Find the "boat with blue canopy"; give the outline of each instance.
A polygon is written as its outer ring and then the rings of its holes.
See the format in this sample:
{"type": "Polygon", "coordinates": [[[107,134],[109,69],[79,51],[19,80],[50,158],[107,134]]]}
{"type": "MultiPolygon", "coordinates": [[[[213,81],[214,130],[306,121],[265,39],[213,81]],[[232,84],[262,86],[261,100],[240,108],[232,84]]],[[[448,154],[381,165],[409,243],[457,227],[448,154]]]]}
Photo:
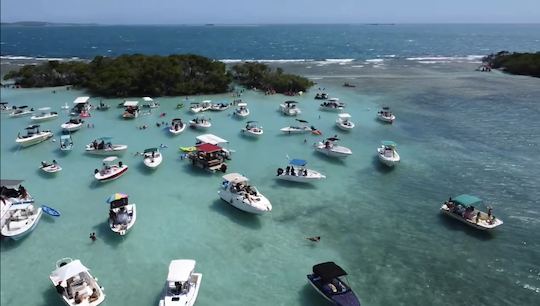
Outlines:
{"type": "Polygon", "coordinates": [[[479,210],[476,206],[481,205],[483,201],[478,197],[466,194],[462,194],[454,198],[451,198],[442,205],[440,209],[441,212],[446,215],[462,222],[470,226],[480,230],[491,230],[503,224],[503,221],[492,214],[492,208],[488,207],[487,213],[479,210]]]}
{"type": "Polygon", "coordinates": [[[310,169],[306,167],[308,161],[301,159],[289,159],[289,163],[284,170],[283,168],[277,168],[277,178],[284,180],[303,183],[321,180],[327,177],[317,171],[310,169]]]}

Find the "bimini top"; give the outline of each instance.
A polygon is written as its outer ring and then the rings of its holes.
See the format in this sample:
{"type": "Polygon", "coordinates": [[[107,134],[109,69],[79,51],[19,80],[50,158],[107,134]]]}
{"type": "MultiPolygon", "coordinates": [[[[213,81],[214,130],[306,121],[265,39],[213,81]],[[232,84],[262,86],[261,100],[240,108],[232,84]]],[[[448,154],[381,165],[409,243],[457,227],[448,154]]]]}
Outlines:
{"type": "Polygon", "coordinates": [[[196,264],[196,260],[174,260],[170,262],[167,280],[169,282],[185,282],[189,280],[191,274],[194,270],[196,264]]]}
{"type": "Polygon", "coordinates": [[[223,143],[228,143],[228,141],[215,135],[211,134],[204,134],[196,137],[197,140],[203,143],[207,143],[211,144],[216,145],[223,143]]]}
{"type": "Polygon", "coordinates": [[[179,118],[175,118],[171,120],[173,121],[171,122],[178,122],[183,120],[179,118]]]}
{"type": "Polygon", "coordinates": [[[123,105],[125,106],[123,107],[137,107],[139,103],[138,101],[125,101],[123,105]]]}
{"type": "Polygon", "coordinates": [[[147,149],[146,149],[142,152],[145,153],[157,152],[159,150],[156,148],[149,148],[147,149]]]}
{"type": "Polygon", "coordinates": [[[222,177],[225,180],[234,183],[240,183],[248,181],[249,179],[245,177],[238,173],[229,173],[231,174],[227,174],[222,177]]]}
{"type": "Polygon", "coordinates": [[[340,139],[336,137],[330,137],[325,140],[332,141],[337,141],[340,139]]]}
{"type": "Polygon", "coordinates": [[[289,161],[290,166],[291,165],[303,167],[304,166],[307,164],[307,161],[300,159],[293,159],[289,161]]]}
{"type": "Polygon", "coordinates": [[[16,180],[4,179],[0,179],[0,186],[5,187],[15,187],[19,185],[19,184],[23,182],[23,180],[16,180]]]}
{"type": "Polygon", "coordinates": [[[455,198],[453,198],[453,201],[459,204],[461,204],[465,206],[469,206],[483,201],[479,198],[471,195],[463,194],[464,195],[460,195],[455,198]]]}
{"type": "Polygon", "coordinates": [[[303,123],[308,123],[308,121],[300,119],[294,119],[297,121],[303,123]]]}
{"type": "Polygon", "coordinates": [[[238,103],[237,106],[241,107],[245,107],[249,104],[243,102],[242,103],[238,103]]]}
{"type": "Polygon", "coordinates": [[[331,102],[339,102],[339,98],[329,98],[328,101],[331,102]]]}
{"type": "Polygon", "coordinates": [[[220,151],[222,151],[222,148],[216,145],[211,144],[207,143],[204,143],[196,146],[198,152],[212,153],[220,151]]]}
{"type": "Polygon", "coordinates": [[[39,128],[40,125],[31,125],[25,128],[26,130],[30,130],[39,128]]]}
{"type": "Polygon", "coordinates": [[[347,275],[347,273],[339,266],[333,262],[324,262],[326,263],[321,263],[314,266],[313,267],[313,273],[319,276],[324,280],[329,280],[342,276],[347,275]]]}
{"type": "Polygon", "coordinates": [[[143,97],[142,99],[146,102],[151,102],[154,100],[152,98],[148,97],[143,97]]]}
{"type": "Polygon", "coordinates": [[[81,260],[75,260],[73,261],[68,263],[52,272],[50,278],[56,283],[67,281],[70,278],[82,272],[87,272],[89,269],[83,265],[80,261],[81,260]]]}
{"type": "Polygon", "coordinates": [[[83,97],[78,97],[72,102],[75,104],[84,104],[88,102],[90,98],[91,97],[85,96],[83,97]]]}
{"type": "Polygon", "coordinates": [[[290,100],[288,101],[283,102],[286,104],[296,104],[300,102],[290,100]]]}
{"type": "Polygon", "coordinates": [[[112,162],[118,159],[116,156],[112,156],[108,157],[104,159],[103,158],[103,162],[112,162]]]}
{"type": "Polygon", "coordinates": [[[342,114],[338,114],[338,117],[342,119],[347,119],[351,118],[351,115],[347,113],[340,113],[342,114]]]}
{"type": "Polygon", "coordinates": [[[395,141],[390,141],[386,140],[381,142],[383,144],[381,145],[392,147],[397,147],[397,143],[393,142],[395,141]]]}

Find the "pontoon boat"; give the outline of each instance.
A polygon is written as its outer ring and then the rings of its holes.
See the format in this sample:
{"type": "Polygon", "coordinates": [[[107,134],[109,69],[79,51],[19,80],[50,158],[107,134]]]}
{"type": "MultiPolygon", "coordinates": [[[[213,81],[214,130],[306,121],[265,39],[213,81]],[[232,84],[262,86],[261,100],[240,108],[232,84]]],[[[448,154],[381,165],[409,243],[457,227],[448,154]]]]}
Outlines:
{"type": "Polygon", "coordinates": [[[91,106],[89,102],[90,98],[91,97],[77,97],[73,102],[74,106],[71,110],[71,115],[73,116],[77,116],[81,115],[86,114],[88,115],[91,108],[91,106]]]}
{"type": "Polygon", "coordinates": [[[189,153],[188,157],[192,164],[194,166],[213,172],[220,171],[225,173],[227,169],[227,165],[225,162],[225,153],[221,147],[208,143],[203,143],[195,146],[196,150],[189,153]]]}

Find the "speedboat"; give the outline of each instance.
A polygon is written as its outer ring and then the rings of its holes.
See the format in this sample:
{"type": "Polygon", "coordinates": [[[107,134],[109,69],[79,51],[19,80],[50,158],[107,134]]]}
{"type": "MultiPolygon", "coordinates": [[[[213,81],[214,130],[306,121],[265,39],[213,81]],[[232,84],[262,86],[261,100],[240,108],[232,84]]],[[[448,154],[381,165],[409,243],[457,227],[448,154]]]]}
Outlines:
{"type": "Polygon", "coordinates": [[[355,88],[356,86],[356,85],[346,82],[343,84],[343,87],[355,88]]]}
{"type": "Polygon", "coordinates": [[[219,171],[225,173],[227,169],[227,165],[225,161],[226,157],[226,153],[222,147],[208,143],[202,143],[195,146],[195,150],[189,150],[188,157],[192,164],[192,165],[203,169],[213,173],[219,171]]]}
{"type": "Polygon", "coordinates": [[[32,125],[25,128],[28,134],[24,135],[18,135],[15,142],[23,147],[26,147],[37,144],[46,140],[54,136],[51,131],[47,130],[39,131],[39,125],[32,125]]]}
{"type": "Polygon", "coordinates": [[[300,114],[301,112],[300,108],[297,106],[298,102],[294,101],[286,101],[282,104],[280,104],[280,110],[284,115],[291,116],[295,116],[300,114]]]}
{"type": "Polygon", "coordinates": [[[14,240],[19,240],[34,230],[41,217],[42,213],[41,207],[36,208],[32,203],[26,203],[22,204],[10,203],[9,207],[6,207],[5,211],[2,217],[2,223],[1,234],[3,237],[10,238],[14,240]]]}
{"type": "Polygon", "coordinates": [[[400,162],[400,157],[396,149],[397,148],[397,144],[395,142],[391,141],[382,141],[381,145],[378,149],[377,147],[378,158],[380,162],[389,167],[392,167],[396,165],[400,162]]]}
{"type": "Polygon", "coordinates": [[[91,143],[87,145],[85,149],[86,153],[101,155],[123,154],[127,150],[128,146],[123,144],[113,144],[109,141],[113,138],[111,137],[102,137],[95,140],[91,143]]]}
{"type": "Polygon", "coordinates": [[[139,105],[138,107],[139,102],[137,101],[125,101],[123,104],[124,108],[124,112],[122,116],[125,119],[133,119],[138,117],[139,113],[139,105]]]}
{"type": "Polygon", "coordinates": [[[189,121],[189,123],[192,128],[205,130],[211,127],[211,124],[209,120],[204,117],[200,116],[201,117],[197,117],[189,121]]]}
{"type": "Polygon", "coordinates": [[[322,110],[327,111],[340,112],[344,110],[345,106],[345,104],[341,102],[340,102],[338,98],[330,98],[329,100],[322,103],[321,102],[319,109],[322,110]]]}
{"type": "Polygon", "coordinates": [[[111,106],[100,101],[99,105],[95,108],[98,110],[100,110],[104,111],[109,109],[110,107],[111,106]]]}
{"type": "Polygon", "coordinates": [[[108,222],[110,227],[113,232],[117,233],[122,236],[126,234],[129,229],[133,226],[136,220],[136,205],[132,203],[130,204],[128,200],[128,195],[120,193],[115,193],[108,198],[106,202],[110,205],[108,222]]]}
{"type": "Polygon", "coordinates": [[[80,305],[95,306],[100,304],[105,300],[105,295],[101,286],[97,282],[98,280],[90,274],[89,269],[82,264],[79,260],[74,260],[70,258],[64,258],[56,261],[56,269],[50,274],[50,279],[53,284],[65,303],[70,306],[80,305]]]}
{"type": "Polygon", "coordinates": [[[143,97],[143,101],[144,101],[143,107],[148,108],[158,108],[160,106],[159,103],[155,102],[152,98],[148,97],[143,97]]]}
{"type": "Polygon", "coordinates": [[[213,111],[222,111],[227,110],[230,106],[230,104],[228,103],[213,103],[211,106],[210,110],[213,111]]]}
{"type": "Polygon", "coordinates": [[[381,111],[380,110],[377,114],[378,119],[384,122],[389,123],[393,123],[396,117],[395,116],[390,110],[391,109],[387,106],[384,106],[381,111]]]}
{"type": "Polygon", "coordinates": [[[298,126],[290,126],[279,129],[284,133],[289,134],[293,134],[308,133],[310,132],[314,134],[320,134],[320,132],[316,128],[312,126],[308,126],[308,121],[300,119],[295,119],[296,121],[300,123],[300,125],[298,126]]]}
{"type": "Polygon", "coordinates": [[[89,104],[90,97],[85,96],[83,97],[77,97],[73,102],[74,106],[71,110],[71,114],[72,116],[76,116],[83,115],[88,116],[91,108],[90,102],[89,104]]]}
{"type": "Polygon", "coordinates": [[[318,92],[314,98],[318,100],[324,100],[328,99],[328,94],[323,92],[320,92],[319,94],[318,92]]]}
{"type": "Polygon", "coordinates": [[[324,154],[330,157],[334,157],[343,158],[347,157],[352,154],[352,151],[348,148],[341,146],[335,144],[339,139],[336,137],[331,137],[323,141],[315,143],[314,147],[316,151],[324,154]]]}
{"type": "Polygon", "coordinates": [[[223,176],[224,181],[222,183],[221,188],[218,192],[220,198],[235,207],[246,212],[257,214],[261,214],[272,210],[272,206],[269,200],[254,187],[249,185],[248,184],[249,179],[237,173],[231,173],[223,176]]]}
{"type": "Polygon", "coordinates": [[[177,135],[181,133],[185,130],[186,126],[186,124],[182,122],[182,119],[178,118],[174,118],[176,119],[173,119],[169,128],[169,132],[174,135],[177,135]]]}
{"type": "Polygon", "coordinates": [[[51,161],[53,162],[42,161],[41,164],[40,169],[45,172],[51,174],[59,172],[63,169],[62,168],[56,161],[56,160],[51,161]]]}
{"type": "Polygon", "coordinates": [[[0,111],[1,113],[5,113],[12,112],[12,111],[17,108],[14,106],[10,107],[7,102],[0,102],[0,111]]]}
{"type": "Polygon", "coordinates": [[[55,119],[58,117],[58,113],[56,112],[52,112],[50,111],[50,107],[43,107],[45,108],[40,108],[38,109],[41,113],[37,115],[33,115],[30,119],[35,122],[40,122],[55,119]]]}
{"type": "Polygon", "coordinates": [[[174,305],[183,306],[193,306],[196,301],[201,284],[202,278],[202,273],[194,273],[196,262],[195,260],[177,259],[170,262],[168,274],[165,287],[161,298],[159,302],[159,306],[170,306],[174,305]]]}
{"type": "Polygon", "coordinates": [[[162,155],[158,149],[156,148],[148,148],[150,149],[145,149],[143,153],[143,164],[149,168],[154,169],[161,164],[162,160],[162,155]]]}
{"type": "Polygon", "coordinates": [[[33,108],[27,110],[28,106],[21,106],[14,109],[13,110],[9,115],[10,117],[14,118],[26,116],[31,115],[33,112],[33,108]]]}
{"type": "Polygon", "coordinates": [[[352,290],[345,278],[347,274],[342,268],[333,262],[325,262],[313,266],[312,270],[312,274],[307,275],[308,282],[312,285],[315,290],[334,305],[339,306],[361,306],[360,302],[358,298],[352,290]]]}
{"type": "Polygon", "coordinates": [[[128,169],[128,166],[119,161],[118,164],[113,164],[119,159],[115,156],[111,156],[104,159],[103,160],[102,170],[95,169],[94,172],[95,179],[102,182],[108,181],[116,179],[126,173],[128,169]]]}
{"type": "Polygon", "coordinates": [[[326,176],[314,170],[306,168],[307,162],[301,159],[291,159],[288,166],[284,169],[280,168],[277,169],[277,178],[279,179],[296,182],[308,182],[317,181],[324,178],[325,180],[326,176]]]}
{"type": "Polygon", "coordinates": [[[61,124],[61,128],[65,131],[73,132],[78,130],[82,128],[83,126],[84,121],[82,119],[78,118],[71,118],[70,120],[65,123],[61,124]]]}
{"type": "Polygon", "coordinates": [[[199,103],[200,102],[192,102],[190,106],[190,111],[194,113],[197,113],[206,111],[211,109],[212,105],[211,101],[210,100],[206,100],[199,103]]]}
{"type": "Polygon", "coordinates": [[[241,118],[243,118],[247,117],[250,113],[249,109],[247,107],[247,103],[242,102],[237,104],[238,107],[235,109],[234,114],[235,115],[241,118]]]}
{"type": "Polygon", "coordinates": [[[350,131],[351,130],[355,127],[355,124],[354,123],[350,121],[351,115],[347,113],[341,113],[343,114],[338,114],[338,118],[336,121],[336,126],[342,130],[346,131],[350,131]]]}
{"type": "Polygon", "coordinates": [[[248,136],[253,136],[257,137],[262,135],[263,133],[263,129],[261,125],[260,127],[256,121],[248,121],[243,129],[241,129],[242,134],[248,136]]]}
{"type": "Polygon", "coordinates": [[[72,150],[73,146],[73,141],[71,136],[69,133],[60,136],[60,150],[64,152],[67,152],[72,150]]]}
{"type": "Polygon", "coordinates": [[[503,224],[503,221],[492,214],[492,209],[488,208],[488,213],[479,210],[474,206],[482,204],[482,200],[479,198],[471,195],[463,194],[447,201],[441,206],[440,211],[444,214],[460,221],[474,228],[481,230],[491,230],[503,224]]]}

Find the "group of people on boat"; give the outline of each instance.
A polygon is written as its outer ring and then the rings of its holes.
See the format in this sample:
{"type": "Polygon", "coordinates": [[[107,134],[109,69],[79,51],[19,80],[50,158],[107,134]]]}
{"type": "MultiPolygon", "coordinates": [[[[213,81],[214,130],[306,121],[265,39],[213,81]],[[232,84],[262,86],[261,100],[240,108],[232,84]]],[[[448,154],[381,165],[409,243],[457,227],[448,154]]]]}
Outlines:
{"type": "Polygon", "coordinates": [[[251,197],[254,196],[258,196],[257,192],[254,188],[249,185],[241,183],[235,183],[231,188],[231,192],[234,193],[238,194],[242,196],[250,202],[252,202],[255,200],[251,197]]]}
{"type": "Polygon", "coordinates": [[[204,118],[201,118],[197,117],[193,119],[193,121],[195,124],[204,123],[208,123],[206,122],[210,121],[204,118]]]}
{"type": "Polygon", "coordinates": [[[96,140],[94,140],[91,144],[91,146],[90,147],[96,150],[103,150],[107,148],[112,148],[112,144],[111,142],[105,143],[104,139],[99,142],[96,140]]]}
{"type": "Polygon", "coordinates": [[[73,276],[72,278],[71,278],[67,280],[67,284],[71,284],[66,287],[62,286],[62,282],[59,282],[55,287],[58,294],[62,295],[66,293],[68,298],[73,298],[75,304],[80,304],[82,303],[84,299],[88,299],[88,303],[91,303],[99,299],[99,293],[96,288],[92,288],[92,293],[89,295],[83,295],[78,292],[80,291],[76,291],[74,295],[67,288],[70,288],[74,286],[72,283],[84,281],[80,280],[75,281],[73,276]]]}
{"type": "Polygon", "coordinates": [[[45,161],[42,161],[41,164],[42,168],[48,167],[52,165],[57,165],[57,161],[56,160],[52,160],[52,163],[49,163],[45,161]]]}
{"type": "Polygon", "coordinates": [[[277,176],[283,175],[300,176],[307,176],[308,174],[308,173],[307,169],[302,169],[302,168],[295,170],[294,166],[293,166],[290,165],[285,168],[285,172],[282,168],[278,168],[277,172],[277,176]]]}
{"type": "Polygon", "coordinates": [[[18,189],[10,188],[5,186],[1,186],[0,193],[2,201],[3,202],[5,202],[5,198],[18,198],[25,199],[29,196],[25,188],[21,185],[19,185],[18,189]]]}
{"type": "MultiPolygon", "coordinates": [[[[479,222],[481,218],[481,212],[479,211],[475,213],[475,207],[471,205],[471,206],[466,207],[453,201],[451,197],[445,204],[450,212],[458,215],[465,219],[475,221],[475,224],[479,222]]],[[[492,208],[488,208],[487,219],[487,224],[493,224],[495,220],[495,216],[492,213],[492,208]]]]}
{"type": "Polygon", "coordinates": [[[127,225],[132,217],[128,212],[126,208],[127,207],[120,207],[117,212],[112,209],[110,209],[109,213],[109,217],[115,225],[127,225]]]}

